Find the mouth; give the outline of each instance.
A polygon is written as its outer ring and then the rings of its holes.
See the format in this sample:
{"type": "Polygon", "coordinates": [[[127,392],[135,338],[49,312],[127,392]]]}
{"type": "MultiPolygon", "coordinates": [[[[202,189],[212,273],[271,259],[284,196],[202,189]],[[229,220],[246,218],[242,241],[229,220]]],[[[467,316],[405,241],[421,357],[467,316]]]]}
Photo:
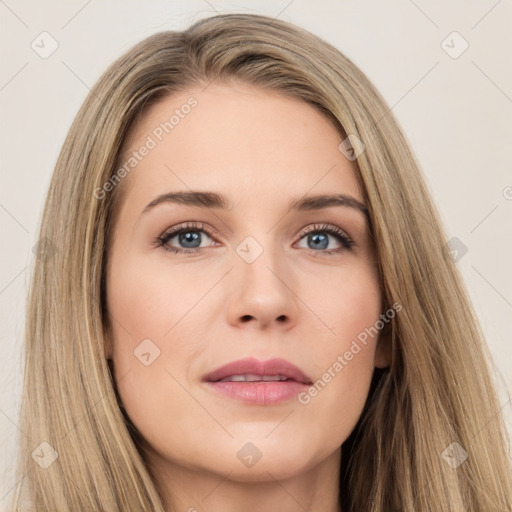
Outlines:
{"type": "Polygon", "coordinates": [[[272,376],[266,375],[261,375],[245,374],[243,375],[233,375],[220,379],[214,382],[261,382],[280,381],[293,380],[281,375],[272,376]]]}
{"type": "Polygon", "coordinates": [[[227,364],[203,376],[202,381],[208,388],[225,396],[246,402],[261,405],[275,404],[292,398],[312,384],[311,379],[295,365],[283,359],[273,359],[266,361],[260,361],[254,358],[247,358],[227,364]]]}

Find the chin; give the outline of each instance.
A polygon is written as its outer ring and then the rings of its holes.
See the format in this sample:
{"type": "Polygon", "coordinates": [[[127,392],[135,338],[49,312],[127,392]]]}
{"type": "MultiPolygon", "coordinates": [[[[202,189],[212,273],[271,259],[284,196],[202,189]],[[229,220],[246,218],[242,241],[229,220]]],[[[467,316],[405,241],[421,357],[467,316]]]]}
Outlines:
{"type": "Polygon", "coordinates": [[[291,478],[316,466],[324,457],[322,448],[316,451],[310,445],[307,450],[300,442],[290,436],[286,439],[276,436],[275,439],[257,439],[245,437],[238,437],[228,446],[219,450],[217,454],[213,454],[215,471],[219,472],[225,475],[230,474],[229,479],[241,482],[257,481],[262,482],[291,478]],[[224,461],[220,469],[218,461],[224,461]]]}
{"type": "MultiPolygon", "coordinates": [[[[294,477],[302,473],[315,466],[316,464],[310,461],[304,459],[304,455],[300,455],[295,458],[275,456],[270,457],[263,455],[261,459],[250,468],[241,463],[228,464],[224,471],[219,471],[225,475],[229,474],[229,479],[233,481],[242,482],[272,482],[276,480],[283,480],[294,477]]],[[[218,466],[215,466],[215,471],[219,472],[218,466]]]]}

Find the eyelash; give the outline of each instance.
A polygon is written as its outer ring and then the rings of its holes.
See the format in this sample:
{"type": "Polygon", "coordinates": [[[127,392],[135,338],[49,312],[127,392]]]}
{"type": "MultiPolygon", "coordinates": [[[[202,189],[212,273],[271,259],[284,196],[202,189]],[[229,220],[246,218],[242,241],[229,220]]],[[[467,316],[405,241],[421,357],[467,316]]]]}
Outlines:
{"type": "MultiPolygon", "coordinates": [[[[172,227],[163,234],[156,238],[155,243],[156,247],[162,247],[165,251],[178,254],[198,255],[204,248],[189,249],[185,248],[178,248],[168,245],[168,241],[176,235],[192,231],[196,232],[200,231],[204,231],[208,236],[213,237],[212,231],[204,223],[189,222],[172,227]]],[[[305,249],[315,256],[320,253],[329,255],[351,249],[355,242],[342,230],[336,226],[325,224],[314,224],[312,228],[303,233],[299,240],[312,233],[325,232],[334,236],[340,243],[343,247],[342,248],[327,250],[319,250],[305,249]]]]}

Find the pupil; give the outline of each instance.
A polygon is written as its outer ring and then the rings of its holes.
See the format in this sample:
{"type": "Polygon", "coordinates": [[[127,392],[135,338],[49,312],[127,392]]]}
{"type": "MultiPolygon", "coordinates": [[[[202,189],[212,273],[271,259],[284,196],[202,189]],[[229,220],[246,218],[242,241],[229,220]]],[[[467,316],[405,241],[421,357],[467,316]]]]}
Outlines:
{"type": "Polygon", "coordinates": [[[314,242],[315,243],[317,247],[316,248],[326,249],[328,242],[328,238],[326,235],[318,234],[314,234],[309,236],[309,240],[314,242]],[[320,241],[320,244],[316,243],[320,241]]]}
{"type": "MultiPolygon", "coordinates": [[[[200,245],[200,240],[199,233],[195,232],[187,232],[179,235],[179,239],[180,243],[184,243],[187,244],[190,242],[194,243],[195,242],[199,242],[200,245]]],[[[195,248],[199,246],[197,245],[193,245],[191,246],[187,245],[187,248],[195,248]]]]}

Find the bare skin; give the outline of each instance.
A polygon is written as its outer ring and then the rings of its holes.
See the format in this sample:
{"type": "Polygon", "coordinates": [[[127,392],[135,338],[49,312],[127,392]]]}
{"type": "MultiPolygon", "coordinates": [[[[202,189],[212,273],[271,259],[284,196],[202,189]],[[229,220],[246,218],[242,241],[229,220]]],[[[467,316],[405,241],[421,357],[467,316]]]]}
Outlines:
{"type": "Polygon", "coordinates": [[[374,250],[365,216],[357,207],[331,206],[317,210],[287,211],[291,200],[319,194],[344,194],[364,203],[354,164],[337,149],[342,139],[330,122],[307,103],[243,84],[213,84],[203,91],[197,87],[168,97],[155,104],[138,120],[123,149],[127,158],[151,136],[157,143],[120,184],[125,187],[114,227],[107,278],[107,303],[110,321],[107,355],[113,362],[120,396],[129,417],[144,439],[144,452],[168,511],[253,512],[262,510],[338,512],[340,448],[356,424],[368,394],[373,370],[389,364],[389,347],[384,338],[372,337],[338,372],[331,369],[364,329],[374,325],[383,313],[374,250]],[[276,357],[286,359],[301,369],[314,383],[331,368],[329,383],[307,401],[294,396],[279,403],[259,405],[219,394],[201,381],[203,376],[221,366],[248,356],[263,361],[276,357]],[[222,194],[231,208],[222,209],[163,202],[142,213],[146,206],[163,193],[192,190],[222,194]],[[193,95],[198,104],[159,142],[153,131],[193,95]],[[172,227],[195,222],[195,227],[186,226],[187,240],[177,234],[166,241],[167,247],[190,251],[186,254],[167,251],[155,241],[172,227]],[[354,243],[349,249],[323,225],[341,229],[354,243]],[[243,457],[243,446],[257,462],[249,466],[243,457]],[[256,259],[248,263],[246,255],[262,250],[256,259]],[[197,246],[190,244],[195,232],[197,246]]]}

